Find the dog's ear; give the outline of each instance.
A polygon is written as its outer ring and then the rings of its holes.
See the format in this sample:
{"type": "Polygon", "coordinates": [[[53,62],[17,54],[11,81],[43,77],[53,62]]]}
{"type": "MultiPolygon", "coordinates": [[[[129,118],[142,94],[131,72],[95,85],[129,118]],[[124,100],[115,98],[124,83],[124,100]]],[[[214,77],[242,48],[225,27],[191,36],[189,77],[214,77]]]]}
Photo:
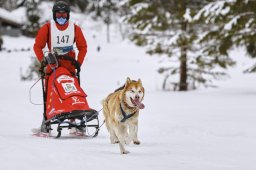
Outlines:
{"type": "Polygon", "coordinates": [[[142,82],[140,78],[139,78],[137,82],[140,84],[142,84],[142,82]]]}
{"type": "Polygon", "coordinates": [[[126,80],[126,85],[130,84],[131,82],[131,80],[128,76],[126,80]]]}

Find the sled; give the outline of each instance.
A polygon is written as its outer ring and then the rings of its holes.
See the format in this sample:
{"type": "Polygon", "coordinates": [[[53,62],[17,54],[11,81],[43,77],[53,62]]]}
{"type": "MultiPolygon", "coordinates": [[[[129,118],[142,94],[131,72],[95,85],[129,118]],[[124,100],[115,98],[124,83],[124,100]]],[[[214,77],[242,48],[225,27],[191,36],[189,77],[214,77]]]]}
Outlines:
{"type": "Polygon", "coordinates": [[[99,124],[98,113],[95,109],[90,108],[86,99],[87,95],[80,86],[80,64],[76,60],[71,57],[67,56],[62,56],[55,54],[49,53],[45,58],[45,62],[42,61],[40,71],[41,75],[44,107],[44,118],[43,125],[45,130],[49,133],[52,129],[53,126],[57,126],[57,134],[56,138],[60,137],[64,128],[70,129],[75,128],[83,133],[87,136],[96,137],[98,134],[99,128],[99,124]],[[59,60],[67,60],[71,62],[74,66],[76,70],[75,75],[71,74],[67,69],[59,65],[59,60]],[[47,66],[52,70],[50,74],[45,72],[47,66]]]}

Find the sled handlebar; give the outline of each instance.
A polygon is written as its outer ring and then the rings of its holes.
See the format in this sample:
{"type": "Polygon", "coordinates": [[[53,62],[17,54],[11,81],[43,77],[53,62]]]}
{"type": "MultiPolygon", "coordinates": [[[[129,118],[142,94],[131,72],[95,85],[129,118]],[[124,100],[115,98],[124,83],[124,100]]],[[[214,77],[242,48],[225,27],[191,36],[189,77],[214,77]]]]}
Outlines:
{"type": "Polygon", "coordinates": [[[61,60],[65,60],[70,61],[77,71],[78,75],[79,74],[81,70],[81,66],[79,62],[73,58],[69,56],[62,55],[58,55],[53,53],[49,53],[41,63],[41,71],[43,71],[42,67],[43,69],[46,65],[51,64],[49,65],[53,64],[57,64],[57,68],[58,66],[58,61],[61,60]]]}

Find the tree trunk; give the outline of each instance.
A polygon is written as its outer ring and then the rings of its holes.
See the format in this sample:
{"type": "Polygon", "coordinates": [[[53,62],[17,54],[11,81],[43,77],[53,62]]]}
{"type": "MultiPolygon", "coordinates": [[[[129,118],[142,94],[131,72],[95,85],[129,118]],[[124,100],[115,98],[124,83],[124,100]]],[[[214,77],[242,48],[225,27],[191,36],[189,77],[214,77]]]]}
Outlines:
{"type": "MultiPolygon", "coordinates": [[[[182,41],[184,42],[182,43],[180,48],[181,52],[180,63],[180,78],[179,87],[179,91],[187,91],[187,55],[186,42],[187,42],[185,37],[182,41]]],[[[181,10],[181,20],[183,21],[181,27],[182,30],[185,34],[187,30],[187,22],[185,21],[183,16],[184,16],[186,9],[186,1],[184,0],[182,0],[180,6],[181,10]]]]}
{"type": "Polygon", "coordinates": [[[119,23],[119,28],[120,34],[122,38],[123,41],[125,38],[125,34],[124,34],[122,25],[119,21],[118,25],[119,23]]]}
{"type": "Polygon", "coordinates": [[[105,21],[107,28],[106,33],[107,39],[107,43],[110,43],[110,26],[111,22],[110,17],[110,13],[109,11],[107,18],[106,17],[105,21]]]}
{"type": "Polygon", "coordinates": [[[181,47],[181,51],[180,64],[180,78],[179,87],[179,91],[187,91],[187,52],[185,47],[181,47]]]}
{"type": "Polygon", "coordinates": [[[109,29],[110,25],[108,23],[107,25],[107,31],[106,32],[107,36],[106,34],[107,39],[107,43],[110,43],[110,27],[109,29]]]}

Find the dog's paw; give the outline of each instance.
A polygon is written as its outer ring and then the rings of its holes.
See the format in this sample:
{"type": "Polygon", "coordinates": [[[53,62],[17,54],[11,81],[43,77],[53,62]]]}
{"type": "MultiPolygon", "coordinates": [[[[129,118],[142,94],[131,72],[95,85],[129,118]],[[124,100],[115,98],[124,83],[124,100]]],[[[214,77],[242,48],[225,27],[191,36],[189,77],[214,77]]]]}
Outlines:
{"type": "Polygon", "coordinates": [[[121,154],[129,154],[130,152],[126,150],[125,151],[121,151],[121,154]]]}
{"type": "Polygon", "coordinates": [[[116,144],[120,142],[117,140],[111,140],[111,144],[116,144]]]}
{"type": "Polygon", "coordinates": [[[135,140],[132,142],[136,145],[140,145],[140,141],[139,140],[135,140]]]}
{"type": "Polygon", "coordinates": [[[110,139],[111,144],[114,144],[119,143],[119,140],[115,137],[111,136],[110,139]]]}

